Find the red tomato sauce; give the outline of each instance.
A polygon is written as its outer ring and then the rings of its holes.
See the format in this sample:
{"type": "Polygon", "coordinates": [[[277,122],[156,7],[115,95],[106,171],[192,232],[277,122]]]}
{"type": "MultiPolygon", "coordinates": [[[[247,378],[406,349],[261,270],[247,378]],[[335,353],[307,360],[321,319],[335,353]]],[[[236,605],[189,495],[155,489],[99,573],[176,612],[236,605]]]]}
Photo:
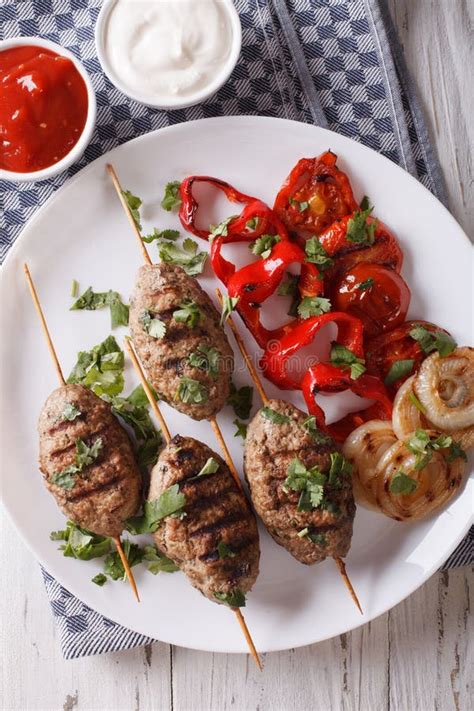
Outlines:
{"type": "Polygon", "coordinates": [[[56,163],[69,153],[80,137],[85,125],[88,111],[88,98],[86,84],[71,60],[42,47],[34,46],[21,46],[0,51],[0,167],[7,170],[24,173],[40,170],[56,163]]]}

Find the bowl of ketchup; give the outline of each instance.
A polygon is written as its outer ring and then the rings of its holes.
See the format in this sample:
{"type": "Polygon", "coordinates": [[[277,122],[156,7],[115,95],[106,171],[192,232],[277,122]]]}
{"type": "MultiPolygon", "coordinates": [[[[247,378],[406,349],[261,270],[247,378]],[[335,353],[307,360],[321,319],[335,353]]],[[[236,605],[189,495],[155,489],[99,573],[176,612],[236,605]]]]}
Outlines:
{"type": "Polygon", "coordinates": [[[37,181],[49,178],[65,170],[82,156],[94,130],[96,114],[96,98],[91,82],[84,68],[71,52],[50,41],[33,37],[24,37],[0,41],[0,178],[15,181],[37,181]]]}

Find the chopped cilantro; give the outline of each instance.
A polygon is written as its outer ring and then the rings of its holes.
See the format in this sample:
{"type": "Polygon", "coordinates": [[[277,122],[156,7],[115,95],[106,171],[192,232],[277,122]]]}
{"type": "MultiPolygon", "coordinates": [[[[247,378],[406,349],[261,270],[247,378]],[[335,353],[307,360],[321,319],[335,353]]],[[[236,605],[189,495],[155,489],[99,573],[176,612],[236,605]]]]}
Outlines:
{"type": "Polygon", "coordinates": [[[331,347],[330,358],[331,363],[336,366],[343,369],[350,368],[350,375],[351,379],[355,380],[361,376],[366,370],[365,364],[365,360],[357,357],[352,351],[336,342],[333,342],[331,347]]]}
{"type": "Polygon", "coordinates": [[[288,315],[295,316],[297,315],[297,310],[300,300],[300,295],[298,289],[299,275],[294,275],[288,272],[286,282],[281,282],[276,293],[279,295],[285,296],[290,295],[293,297],[288,311],[288,315]]]}
{"type": "Polygon", "coordinates": [[[173,317],[177,322],[186,324],[189,329],[196,327],[204,318],[204,316],[198,305],[192,299],[181,303],[179,309],[173,312],[173,317]]]}
{"type": "Polygon", "coordinates": [[[223,220],[222,222],[217,225],[210,225],[210,233],[209,238],[212,242],[212,239],[218,236],[224,237],[228,236],[228,227],[230,222],[238,216],[232,215],[223,220]]]}
{"type": "Polygon", "coordinates": [[[261,409],[261,415],[266,419],[267,419],[273,423],[281,425],[282,424],[288,423],[292,420],[289,416],[282,414],[267,406],[266,406],[261,409]]]}
{"type": "Polygon", "coordinates": [[[463,448],[462,448],[458,442],[452,441],[449,447],[449,452],[446,458],[448,462],[451,462],[460,457],[463,461],[467,461],[467,455],[463,448]]]}
{"type": "Polygon", "coordinates": [[[165,187],[164,195],[162,199],[161,204],[162,208],[168,211],[174,210],[180,206],[182,201],[180,191],[180,181],[173,181],[167,183],[165,187]]]}
{"type": "MultiPolygon", "coordinates": [[[[118,551],[114,551],[108,554],[104,562],[104,574],[114,580],[126,580],[127,578],[124,566],[118,551]]],[[[122,540],[122,548],[130,568],[142,562],[144,553],[141,547],[127,539],[122,540]]]]}
{"type": "Polygon", "coordinates": [[[101,587],[107,582],[107,578],[105,574],[101,573],[96,574],[91,580],[93,583],[101,587]]]}
{"type": "Polygon", "coordinates": [[[359,283],[356,287],[359,290],[367,290],[373,287],[374,285],[374,280],[371,276],[369,278],[359,283]]]}
{"type": "Polygon", "coordinates": [[[365,195],[362,199],[359,206],[362,211],[368,210],[370,207],[370,203],[369,199],[367,195],[365,195]]]}
{"type": "Polygon", "coordinates": [[[331,310],[331,302],[326,298],[317,296],[311,297],[305,296],[301,301],[297,308],[298,315],[303,319],[307,319],[311,317],[318,316],[328,312],[331,310]]]}
{"type": "Polygon", "coordinates": [[[67,380],[68,383],[79,383],[90,389],[98,396],[106,395],[112,397],[121,393],[124,386],[124,354],[113,336],[109,336],[101,343],[93,347],[91,351],[80,351],[76,363],[67,380]]]}
{"type": "Polygon", "coordinates": [[[141,239],[146,243],[151,243],[156,240],[164,240],[175,241],[178,239],[180,234],[178,230],[170,229],[159,230],[155,227],[150,235],[142,236],[141,239]]]}
{"type": "Polygon", "coordinates": [[[242,386],[241,388],[237,388],[233,383],[231,383],[229,396],[227,400],[227,404],[231,405],[237,417],[245,420],[249,418],[253,400],[253,387],[249,386],[242,386]]]}
{"type": "Polygon", "coordinates": [[[51,532],[50,537],[51,541],[65,541],[59,548],[65,557],[71,557],[85,561],[90,560],[94,558],[101,557],[109,552],[111,547],[111,538],[98,535],[86,529],[80,527],[71,521],[67,521],[65,530],[51,532]]]}
{"type": "Polygon", "coordinates": [[[123,190],[122,194],[127,204],[129,210],[138,229],[138,231],[142,229],[140,214],[139,209],[142,204],[142,200],[138,197],[134,195],[128,190],[123,190]]]}
{"type": "Polygon", "coordinates": [[[450,354],[455,349],[457,344],[451,336],[441,331],[439,331],[432,333],[420,324],[416,325],[410,330],[409,335],[418,342],[421,348],[426,355],[434,351],[438,351],[441,358],[450,354]]]}
{"type": "Polygon", "coordinates": [[[67,402],[65,405],[58,419],[64,421],[73,421],[82,414],[75,404],[67,402]]]}
{"type": "Polygon", "coordinates": [[[289,201],[291,205],[299,210],[299,212],[304,212],[309,206],[309,202],[307,201],[298,201],[291,197],[289,201]]]}
{"type": "Polygon", "coordinates": [[[278,235],[265,234],[256,239],[252,245],[248,245],[254,255],[260,256],[264,259],[268,258],[271,254],[273,246],[282,240],[278,235]]]}
{"type": "Polygon", "coordinates": [[[110,290],[107,292],[94,292],[91,286],[73,303],[69,310],[96,310],[109,306],[111,319],[111,328],[113,329],[121,325],[127,326],[129,318],[129,306],[123,303],[118,292],[110,290]]]}
{"type": "Polygon", "coordinates": [[[239,297],[230,297],[226,295],[222,297],[222,311],[220,321],[221,327],[225,323],[231,314],[235,309],[239,300],[239,297]]]}
{"type": "Polygon", "coordinates": [[[331,437],[325,434],[318,428],[315,416],[310,416],[302,423],[303,427],[307,430],[316,443],[322,445],[328,445],[333,443],[331,437]]]}
{"type": "Polygon", "coordinates": [[[287,476],[283,485],[283,489],[288,492],[288,488],[300,493],[300,496],[297,508],[298,511],[307,510],[318,507],[322,504],[324,495],[324,486],[327,480],[326,476],[322,473],[317,465],[314,466],[308,470],[304,464],[297,457],[291,461],[287,471],[287,476]]]}
{"type": "Polygon", "coordinates": [[[416,455],[414,468],[417,470],[424,468],[431,460],[434,452],[443,449],[450,449],[452,446],[452,437],[444,434],[432,439],[426,430],[418,429],[405,444],[408,450],[416,455]]]}
{"type": "Polygon", "coordinates": [[[75,298],[77,297],[79,288],[79,284],[77,280],[75,279],[73,279],[71,285],[70,296],[75,298]]]}
{"type": "Polygon", "coordinates": [[[341,477],[350,477],[352,473],[352,464],[342,456],[339,452],[335,451],[330,454],[330,459],[331,463],[328,475],[328,484],[334,488],[341,488],[342,484],[341,477]]]}
{"type": "Polygon", "coordinates": [[[50,479],[51,483],[64,489],[69,490],[75,486],[76,480],[76,475],[82,472],[96,460],[103,446],[103,440],[99,436],[90,447],[80,438],[76,438],[76,446],[75,463],[70,465],[63,470],[52,475],[50,479]]]}
{"type": "Polygon", "coordinates": [[[163,554],[153,545],[146,545],[144,548],[143,560],[149,563],[147,567],[148,571],[155,575],[161,572],[170,573],[178,571],[179,567],[171,560],[163,554]]]}
{"type": "Polygon", "coordinates": [[[218,592],[214,592],[214,597],[221,602],[233,609],[234,608],[245,607],[246,603],[245,595],[240,589],[236,588],[228,593],[218,592]]]}
{"type": "Polygon", "coordinates": [[[220,559],[226,558],[227,557],[232,558],[236,555],[228,545],[222,541],[219,541],[217,545],[217,551],[220,559]]]}
{"type": "Polygon", "coordinates": [[[207,252],[197,252],[198,244],[190,238],[186,238],[183,242],[182,248],[173,242],[162,240],[158,240],[158,245],[159,257],[163,262],[181,266],[186,273],[191,276],[195,276],[202,273],[207,257],[207,252]]]}
{"type": "Polygon", "coordinates": [[[219,370],[219,364],[220,354],[218,350],[213,347],[210,347],[203,344],[198,345],[197,350],[191,353],[188,359],[189,364],[192,366],[208,372],[214,377],[218,376],[219,370]]]}
{"type": "Polygon", "coordinates": [[[180,379],[178,388],[174,399],[180,399],[183,403],[200,404],[207,402],[208,398],[208,392],[204,385],[197,380],[184,376],[183,375],[180,379]]]}
{"type": "Polygon", "coordinates": [[[407,475],[403,470],[399,469],[391,480],[389,488],[391,493],[398,494],[407,495],[413,493],[418,487],[418,482],[414,479],[407,475]]]}
{"type": "Polygon", "coordinates": [[[246,228],[252,230],[256,230],[257,227],[259,223],[260,219],[258,216],[257,216],[250,219],[246,222],[246,228]]]}
{"type": "Polygon", "coordinates": [[[325,535],[321,533],[315,533],[311,532],[309,528],[305,528],[297,533],[298,537],[302,538],[306,538],[315,544],[324,547],[328,546],[328,543],[325,535]]]}
{"type": "Polygon", "coordinates": [[[206,462],[197,475],[188,479],[187,481],[192,481],[204,476],[212,474],[217,472],[219,468],[219,464],[213,457],[209,457],[206,462]]]}
{"type": "Polygon", "coordinates": [[[157,339],[161,339],[165,336],[166,332],[166,324],[159,319],[153,316],[149,310],[145,309],[140,316],[140,321],[142,324],[144,331],[150,335],[150,337],[157,339]]]}
{"type": "Polygon", "coordinates": [[[412,373],[414,365],[414,359],[405,359],[403,360],[398,360],[393,362],[387,375],[385,378],[384,382],[386,386],[389,386],[401,379],[406,377],[412,373]]]}
{"type": "Polygon", "coordinates": [[[246,439],[248,426],[244,423],[242,422],[238,419],[233,419],[233,423],[236,427],[236,431],[233,437],[237,437],[241,436],[244,441],[246,439]]]}
{"type": "Polygon", "coordinates": [[[322,272],[333,265],[333,260],[322,245],[319,239],[315,235],[306,241],[305,245],[306,261],[317,265],[322,272]]]}
{"type": "Polygon", "coordinates": [[[158,498],[151,501],[145,501],[142,515],[133,517],[126,521],[126,529],[131,533],[135,535],[146,533],[152,533],[156,531],[162,520],[168,516],[182,514],[186,502],[186,498],[184,494],[180,492],[178,484],[174,484],[164,491],[158,498]]]}
{"type": "Polygon", "coordinates": [[[376,219],[368,224],[367,219],[371,214],[373,209],[372,207],[367,209],[354,212],[353,216],[348,222],[347,226],[346,239],[350,242],[359,244],[372,245],[375,239],[375,232],[378,222],[376,219]]]}

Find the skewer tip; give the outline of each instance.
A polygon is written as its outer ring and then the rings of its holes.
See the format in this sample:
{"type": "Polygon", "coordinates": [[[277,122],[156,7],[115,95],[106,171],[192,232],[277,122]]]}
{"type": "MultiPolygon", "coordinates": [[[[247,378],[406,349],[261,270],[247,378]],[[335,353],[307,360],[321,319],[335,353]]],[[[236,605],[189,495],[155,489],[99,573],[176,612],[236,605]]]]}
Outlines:
{"type": "Polygon", "coordinates": [[[243,614],[239,608],[235,608],[234,611],[235,613],[249,648],[249,651],[256,665],[261,672],[263,671],[263,666],[245,621],[243,614]]]}
{"type": "Polygon", "coordinates": [[[352,599],[359,611],[362,616],[364,614],[356,593],[354,589],[347,573],[345,564],[341,557],[335,557],[334,559],[341,575],[352,599]]]}
{"type": "Polygon", "coordinates": [[[114,538],[115,544],[121,560],[127,577],[130,583],[137,602],[140,602],[140,599],[137,586],[130,566],[122,547],[121,541],[119,536],[114,538]]]}

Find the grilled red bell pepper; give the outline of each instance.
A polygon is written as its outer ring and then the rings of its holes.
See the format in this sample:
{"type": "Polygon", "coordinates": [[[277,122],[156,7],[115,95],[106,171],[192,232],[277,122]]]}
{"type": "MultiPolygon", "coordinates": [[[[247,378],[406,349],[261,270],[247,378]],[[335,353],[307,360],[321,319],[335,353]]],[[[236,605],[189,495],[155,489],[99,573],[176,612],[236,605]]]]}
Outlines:
{"type": "Polygon", "coordinates": [[[225,193],[229,201],[234,203],[247,204],[256,199],[243,193],[242,193],[226,182],[222,180],[208,176],[189,176],[182,181],[180,187],[180,192],[182,201],[179,213],[179,217],[184,229],[203,239],[207,240],[210,234],[209,230],[198,228],[195,224],[198,208],[199,206],[193,194],[193,184],[201,182],[208,183],[225,193]]]}
{"type": "MultiPolygon", "coordinates": [[[[337,376],[337,385],[341,384],[342,377],[344,377],[348,388],[357,395],[364,398],[375,400],[373,404],[363,410],[350,413],[336,422],[326,426],[324,411],[315,401],[315,396],[321,389],[322,375],[329,376],[329,371],[318,370],[318,366],[327,364],[317,364],[309,368],[303,379],[301,387],[309,413],[315,416],[319,428],[331,434],[335,441],[342,443],[353,430],[361,424],[372,419],[390,420],[392,416],[392,403],[383,382],[377,377],[366,374],[362,374],[359,378],[353,381],[348,373],[337,376]]],[[[325,392],[329,392],[326,387],[325,392]]]]}
{"type": "MultiPolygon", "coordinates": [[[[309,318],[304,320],[298,319],[289,324],[284,335],[279,340],[269,343],[261,359],[260,364],[267,378],[282,389],[298,389],[302,386],[303,376],[299,374],[292,376],[288,373],[288,361],[290,357],[303,347],[310,344],[320,329],[329,323],[335,323],[338,329],[337,342],[350,350],[359,358],[363,357],[363,327],[360,320],[347,314],[339,312],[332,312],[309,318]]],[[[336,378],[340,377],[339,368],[331,374],[336,378]]]]}

